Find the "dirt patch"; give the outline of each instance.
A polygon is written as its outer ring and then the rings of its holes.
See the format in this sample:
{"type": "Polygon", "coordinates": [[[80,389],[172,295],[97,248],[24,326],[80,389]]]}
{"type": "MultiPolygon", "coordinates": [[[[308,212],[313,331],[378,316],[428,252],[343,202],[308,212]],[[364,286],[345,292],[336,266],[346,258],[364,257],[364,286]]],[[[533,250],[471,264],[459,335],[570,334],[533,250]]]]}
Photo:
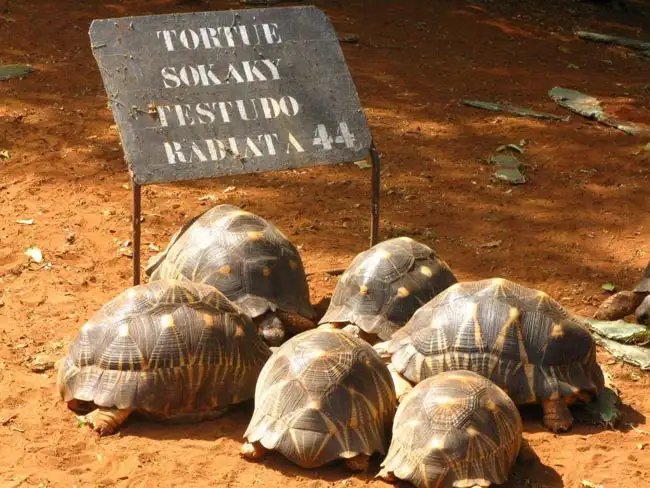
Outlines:
{"type": "MultiPolygon", "coordinates": [[[[317,0],[341,34],[357,34],[361,42],[342,46],[383,158],[381,235],[409,235],[436,248],[462,280],[501,276],[547,291],[573,311],[590,315],[604,296],[600,284],[610,280],[623,289],[634,285],[649,257],[650,217],[648,152],[640,151],[647,141],[574,116],[569,123],[551,123],[507,116],[462,106],[463,98],[502,102],[565,115],[546,95],[552,86],[570,87],[600,98],[609,112],[630,121],[648,121],[650,62],[619,48],[579,41],[570,34],[578,28],[649,39],[645,4],[629,2],[633,11],[572,1],[525,2],[378,0],[371,2],[317,0]],[[514,187],[491,181],[492,167],[482,163],[499,145],[526,140],[526,185],[514,187]]],[[[367,476],[351,476],[338,465],[313,471],[301,470],[274,454],[261,466],[245,462],[237,455],[250,410],[243,408],[224,419],[193,426],[161,426],[144,422],[129,422],[118,436],[98,440],[55,398],[53,371],[31,372],[34,357],[61,358],[70,339],[96,309],[131,283],[131,260],[119,253],[123,242],[130,239],[130,196],[128,174],[86,31],[94,18],[241,7],[235,0],[176,3],[172,1],[86,2],[0,1],[0,62],[30,62],[37,70],[23,79],[0,82],[0,150],[8,150],[12,157],[0,160],[0,474],[1,486],[274,486],[301,487],[383,485],[367,476]],[[46,266],[28,265],[24,250],[32,244],[42,249],[46,266]],[[33,226],[15,222],[34,218],[33,226]]],[[[165,245],[173,232],[189,217],[218,202],[240,205],[272,221],[300,248],[308,271],[344,266],[369,243],[370,174],[351,164],[282,173],[219,179],[207,182],[146,187],[143,192],[143,260],[165,245]]],[[[609,488],[643,486],[650,481],[649,375],[618,363],[602,350],[598,356],[622,390],[626,428],[612,432],[577,424],[569,434],[554,435],[541,428],[539,410],[526,411],[526,434],[543,464],[517,470],[507,487],[579,487],[584,479],[609,488]]],[[[309,279],[313,302],[332,293],[336,278],[318,274],[309,279]]]]}

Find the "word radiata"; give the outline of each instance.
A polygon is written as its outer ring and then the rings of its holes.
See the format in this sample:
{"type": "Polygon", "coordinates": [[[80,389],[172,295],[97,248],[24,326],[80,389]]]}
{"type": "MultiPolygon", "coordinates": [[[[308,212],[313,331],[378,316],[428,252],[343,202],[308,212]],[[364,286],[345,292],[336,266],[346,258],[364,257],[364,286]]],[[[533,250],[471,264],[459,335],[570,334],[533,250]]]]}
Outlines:
{"type": "MultiPolygon", "coordinates": [[[[219,139],[206,139],[187,143],[169,142],[164,143],[168,164],[202,162],[220,162],[229,156],[237,158],[241,163],[250,158],[270,155],[274,156],[282,153],[287,154],[294,152],[301,153],[305,151],[303,143],[293,133],[288,132],[286,137],[280,136],[276,133],[268,133],[252,137],[219,139]]],[[[330,150],[335,145],[341,144],[349,148],[354,147],[355,136],[349,130],[346,122],[340,122],[338,126],[335,137],[331,137],[325,125],[319,123],[314,131],[315,136],[311,141],[313,147],[319,147],[324,150],[330,150]]]]}

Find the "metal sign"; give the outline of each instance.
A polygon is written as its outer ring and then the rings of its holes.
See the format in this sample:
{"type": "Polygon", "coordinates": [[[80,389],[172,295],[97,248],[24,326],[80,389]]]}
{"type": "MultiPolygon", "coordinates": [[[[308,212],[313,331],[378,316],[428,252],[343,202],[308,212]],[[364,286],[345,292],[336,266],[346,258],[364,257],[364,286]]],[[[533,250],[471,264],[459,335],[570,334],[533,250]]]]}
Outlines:
{"type": "Polygon", "coordinates": [[[90,27],[91,43],[120,133],[125,154],[134,182],[139,185],[277,170],[364,159],[370,149],[371,135],[333,26],[322,11],[312,6],[222,11],[95,20],[90,27]]]}
{"type": "Polygon", "coordinates": [[[356,161],[365,158],[369,151],[372,162],[372,207],[370,241],[373,246],[378,240],[379,212],[380,161],[333,26],[322,11],[312,6],[206,12],[94,20],[90,28],[91,45],[107,92],[133,183],[133,281],[136,286],[140,280],[140,255],[141,185],[356,161]]]}

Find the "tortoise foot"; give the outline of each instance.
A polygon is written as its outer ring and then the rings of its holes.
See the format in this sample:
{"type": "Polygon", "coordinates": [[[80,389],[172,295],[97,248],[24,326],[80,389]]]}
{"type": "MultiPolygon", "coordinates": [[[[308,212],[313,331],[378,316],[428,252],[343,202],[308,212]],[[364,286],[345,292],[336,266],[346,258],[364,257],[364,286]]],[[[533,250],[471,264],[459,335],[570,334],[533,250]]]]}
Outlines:
{"type": "Polygon", "coordinates": [[[378,478],[388,483],[396,483],[397,479],[393,471],[381,470],[376,476],[376,478],[378,478]]]}
{"type": "Polygon", "coordinates": [[[611,296],[601,303],[601,304],[594,315],[594,319],[599,320],[616,320],[621,319],[630,314],[640,305],[644,298],[644,294],[631,291],[621,291],[611,296]]]}
{"type": "Polygon", "coordinates": [[[547,428],[553,432],[563,432],[569,430],[573,423],[573,417],[568,407],[562,398],[558,400],[546,400],[542,402],[542,406],[544,414],[543,423],[547,428]]]}
{"type": "Polygon", "coordinates": [[[370,456],[363,454],[361,454],[354,457],[345,460],[345,465],[348,470],[355,472],[366,472],[369,468],[370,460],[370,456]]]}
{"type": "Polygon", "coordinates": [[[266,453],[266,448],[263,447],[261,443],[257,442],[251,443],[246,441],[243,445],[240,451],[241,456],[249,460],[254,461],[259,461],[263,459],[266,453]]]}
{"type": "Polygon", "coordinates": [[[94,431],[98,432],[100,436],[110,435],[114,433],[117,429],[128,417],[132,412],[132,410],[126,409],[97,408],[83,417],[84,420],[92,427],[94,431]]]}

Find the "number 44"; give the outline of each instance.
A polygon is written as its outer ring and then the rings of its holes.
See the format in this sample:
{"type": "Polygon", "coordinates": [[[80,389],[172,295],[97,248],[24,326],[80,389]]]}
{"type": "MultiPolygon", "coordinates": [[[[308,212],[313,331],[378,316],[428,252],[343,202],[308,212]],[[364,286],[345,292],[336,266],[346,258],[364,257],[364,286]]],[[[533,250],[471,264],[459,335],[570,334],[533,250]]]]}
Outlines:
{"type": "Polygon", "coordinates": [[[329,134],[324,124],[318,124],[315,131],[313,142],[313,146],[321,146],[325,150],[331,150],[333,144],[344,144],[346,148],[354,148],[355,135],[350,132],[346,122],[339,122],[336,137],[332,138],[329,134]]]}

